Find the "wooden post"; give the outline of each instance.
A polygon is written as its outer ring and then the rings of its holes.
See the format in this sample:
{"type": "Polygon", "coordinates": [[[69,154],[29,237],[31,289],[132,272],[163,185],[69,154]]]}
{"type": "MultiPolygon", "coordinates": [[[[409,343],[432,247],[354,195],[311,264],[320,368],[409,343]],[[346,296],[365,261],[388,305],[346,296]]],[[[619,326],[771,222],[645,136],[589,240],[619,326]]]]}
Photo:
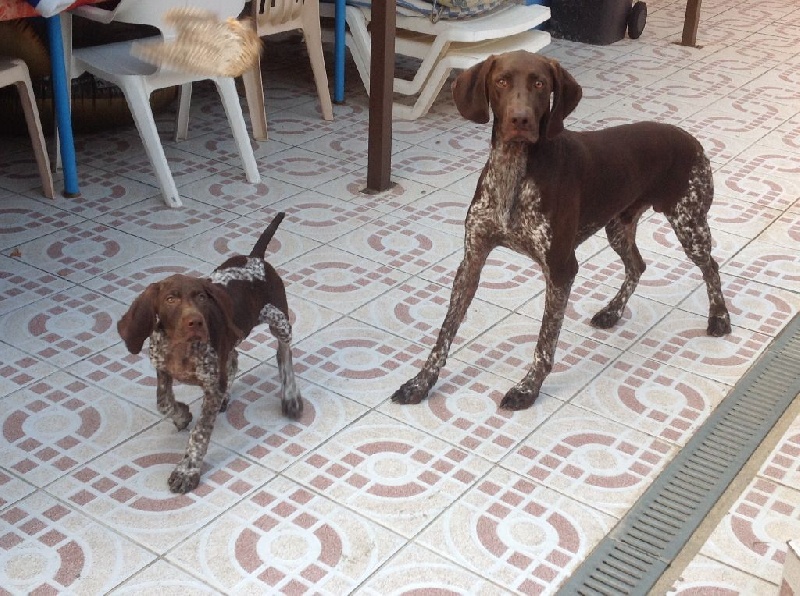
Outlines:
{"type": "Polygon", "coordinates": [[[392,115],[395,51],[396,11],[396,0],[373,0],[371,8],[371,51],[368,143],[367,190],[377,192],[390,189],[391,183],[392,115]]]}

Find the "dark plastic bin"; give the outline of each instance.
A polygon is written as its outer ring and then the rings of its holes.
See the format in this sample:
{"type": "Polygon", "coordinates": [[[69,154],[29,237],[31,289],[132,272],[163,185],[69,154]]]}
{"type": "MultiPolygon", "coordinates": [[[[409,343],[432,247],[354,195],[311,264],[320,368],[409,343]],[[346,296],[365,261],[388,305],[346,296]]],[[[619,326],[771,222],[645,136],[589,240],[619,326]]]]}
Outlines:
{"type": "Polygon", "coordinates": [[[631,9],[631,0],[551,0],[550,7],[551,12],[550,25],[550,31],[553,36],[559,38],[598,45],[607,45],[624,38],[626,31],[628,16],[631,9]]]}

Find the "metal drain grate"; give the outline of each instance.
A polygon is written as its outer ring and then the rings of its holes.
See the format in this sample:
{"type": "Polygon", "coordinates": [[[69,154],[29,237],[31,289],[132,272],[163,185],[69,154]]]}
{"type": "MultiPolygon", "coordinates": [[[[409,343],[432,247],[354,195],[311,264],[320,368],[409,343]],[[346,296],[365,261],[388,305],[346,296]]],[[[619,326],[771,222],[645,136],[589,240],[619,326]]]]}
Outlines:
{"type": "Polygon", "coordinates": [[[560,595],[593,595],[646,594],[667,568],[773,426],[800,391],[800,315],[797,315],[768,348],[767,352],[747,373],[615,528],[595,549],[559,591],[560,595]]]}

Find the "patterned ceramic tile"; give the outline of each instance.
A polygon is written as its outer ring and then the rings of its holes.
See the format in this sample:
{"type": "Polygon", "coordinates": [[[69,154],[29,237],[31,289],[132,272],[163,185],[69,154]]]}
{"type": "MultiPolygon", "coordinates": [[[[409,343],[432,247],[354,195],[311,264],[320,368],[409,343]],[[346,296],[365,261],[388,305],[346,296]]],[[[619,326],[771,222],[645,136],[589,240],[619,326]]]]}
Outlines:
{"type": "Polygon", "coordinates": [[[15,195],[24,193],[44,199],[41,182],[34,155],[29,145],[25,150],[8,153],[3,152],[2,166],[0,166],[0,176],[3,188],[12,191],[15,195]]]}
{"type": "Polygon", "coordinates": [[[137,239],[112,228],[90,221],[77,223],[54,233],[19,246],[20,259],[37,268],[76,283],[80,283],[155,252],[157,247],[139,242],[137,239]]]}
{"type": "MultiPolygon", "coordinates": [[[[136,138],[123,146],[123,141],[109,153],[108,149],[98,151],[96,155],[87,155],[83,152],[79,153],[79,158],[88,165],[135,181],[159,188],[154,169],[139,138],[136,138]]],[[[180,144],[162,143],[170,171],[177,185],[182,186],[210,176],[216,176],[228,171],[231,167],[226,163],[218,162],[182,149],[180,144]]],[[[158,193],[152,200],[154,204],[163,203],[158,193]]],[[[240,169],[239,176],[245,181],[244,171],[240,169]]]]}
{"type": "Polygon", "coordinates": [[[759,239],[769,243],[789,248],[795,248],[800,240],[800,203],[797,203],[782,215],[771,225],[766,229],[759,239]]]}
{"type": "Polygon", "coordinates": [[[725,596],[743,596],[749,594],[778,594],[778,586],[753,575],[750,569],[738,569],[701,555],[696,557],[683,571],[679,580],[674,584],[669,592],[670,596],[700,596],[704,595],[725,596]]]}
{"type": "Polygon", "coordinates": [[[106,171],[90,167],[84,167],[82,159],[79,171],[79,195],[74,197],[58,197],[58,204],[72,213],[89,218],[95,218],[104,214],[122,209],[128,209],[139,203],[146,202],[157,202],[162,200],[159,189],[147,184],[140,183],[130,179],[111,175],[106,171]]]}
{"type": "MultiPolygon", "coordinates": [[[[686,258],[680,258],[672,250],[668,256],[643,249],[639,249],[647,267],[631,300],[640,297],[659,302],[668,306],[673,307],[680,303],[682,299],[704,283],[699,269],[686,258]]],[[[614,251],[609,246],[581,265],[578,275],[599,283],[613,287],[620,287],[624,279],[624,266],[614,251]]]]}
{"type": "MultiPolygon", "coordinates": [[[[800,310],[800,296],[796,293],[772,287],[739,277],[729,276],[723,279],[723,291],[732,318],[738,325],[759,333],[774,337],[800,310]]],[[[681,309],[702,315],[708,315],[708,301],[705,288],[700,288],[694,292],[680,305],[681,309]]]]}
{"type": "Polygon", "coordinates": [[[348,172],[361,169],[358,165],[343,157],[334,157],[295,147],[293,147],[269,157],[269,175],[273,178],[307,188],[312,188],[326,184],[348,172]]]}
{"type": "MultiPolygon", "coordinates": [[[[541,322],[523,315],[513,314],[482,335],[456,351],[455,355],[461,360],[506,378],[516,383],[524,377],[533,360],[533,354],[541,322]]],[[[619,356],[620,350],[594,340],[579,336],[563,329],[560,334],[552,371],[545,380],[541,392],[567,401],[619,356]]]]}
{"type": "Polygon", "coordinates": [[[502,462],[503,466],[570,497],[619,518],[626,512],[668,462],[678,452],[675,446],[592,412],[567,404],[546,421],[518,448],[502,462]]]}
{"type": "Polygon", "coordinates": [[[415,274],[431,266],[442,258],[459,250],[464,244],[453,236],[435,233],[432,229],[415,225],[412,219],[398,219],[390,215],[386,215],[370,222],[345,235],[334,240],[330,245],[362,255],[408,273],[415,274]]]}
{"type": "MultiPolygon", "coordinates": [[[[462,195],[471,200],[474,196],[480,176],[480,171],[475,171],[447,186],[445,190],[462,195]]],[[[464,209],[464,215],[466,215],[466,209],[464,209]]]]}
{"type": "MultiPolygon", "coordinates": [[[[687,258],[670,224],[661,216],[649,218],[641,222],[637,235],[637,244],[641,250],[646,250],[659,255],[663,255],[683,260],[699,272],[698,268],[687,258]]],[[[723,230],[715,229],[712,236],[712,255],[719,264],[723,264],[746,244],[748,240],[723,230]]]]}
{"type": "Polygon", "coordinates": [[[76,377],[59,372],[6,397],[3,401],[2,427],[3,433],[0,442],[0,456],[6,468],[38,486],[44,486],[113,447],[127,437],[139,433],[159,419],[141,409],[131,407],[111,394],[104,392],[76,377]]]}
{"type": "MultiPolygon", "coordinates": [[[[451,290],[445,287],[413,277],[350,314],[353,318],[406,339],[411,342],[417,343],[432,347],[435,342],[449,303],[451,290]]],[[[479,299],[474,299],[454,341],[452,346],[460,346],[472,339],[508,315],[507,311],[479,299]]]]}
{"type": "Polygon", "coordinates": [[[795,419],[789,426],[785,433],[761,467],[758,475],[787,487],[800,490],[800,457],[800,420],[795,419]]]}
{"type": "Polygon", "coordinates": [[[115,530],[153,551],[162,554],[210,522],[273,476],[267,469],[211,443],[204,461],[200,484],[192,493],[178,494],[171,493],[166,482],[169,475],[182,458],[188,438],[188,432],[178,432],[170,421],[165,421],[130,439],[89,463],[81,466],[48,487],[66,503],[99,520],[112,520],[115,530]]]}
{"type": "Polygon", "coordinates": [[[464,222],[469,204],[469,200],[462,194],[457,194],[449,190],[437,190],[424,196],[413,202],[403,206],[401,213],[403,217],[411,218],[416,222],[430,228],[434,228],[440,232],[444,232],[460,239],[464,238],[464,222]]]}
{"type": "Polygon", "coordinates": [[[363,414],[366,408],[348,399],[332,393],[325,388],[307,382],[299,384],[305,405],[301,418],[294,420],[282,416],[279,395],[279,381],[277,368],[262,364],[237,378],[237,389],[233,394],[228,408],[216,426],[211,440],[224,447],[251,459],[272,470],[280,471],[307,454],[363,414]]]}
{"type": "Polygon", "coordinates": [[[109,530],[108,526],[94,521],[45,493],[37,492],[0,513],[3,527],[0,543],[0,584],[12,594],[49,594],[60,593],[93,594],[106,593],[128,576],[140,570],[154,559],[153,554],[134,544],[125,537],[109,530]]]}
{"type": "Polygon", "coordinates": [[[251,215],[266,218],[273,216],[272,210],[286,212],[285,226],[311,239],[321,242],[328,242],[378,217],[381,213],[362,204],[333,198],[316,191],[307,191],[272,205],[269,214],[258,212],[251,215]]]}
{"type": "MultiPolygon", "coordinates": [[[[632,344],[643,336],[669,312],[669,308],[662,304],[635,294],[629,301],[620,321],[612,328],[607,330],[596,328],[591,325],[591,318],[608,303],[616,293],[618,289],[598,283],[593,279],[585,279],[578,277],[574,283],[565,315],[563,329],[601,342],[623,350],[628,349],[632,344]]],[[[517,310],[522,314],[540,321],[544,309],[545,295],[541,293],[517,310]]]]}
{"type": "Polygon", "coordinates": [[[115,589],[113,593],[119,596],[145,596],[155,593],[165,596],[215,596],[219,594],[217,590],[203,582],[193,577],[188,573],[162,560],[157,561],[134,575],[115,589]]]}
{"type": "Polygon", "coordinates": [[[7,256],[13,256],[13,249],[18,245],[67,227],[83,220],[83,218],[57,208],[52,201],[46,204],[20,195],[16,195],[12,198],[4,199],[0,205],[0,247],[7,256]]]}
{"type": "Polygon", "coordinates": [[[707,336],[706,331],[706,318],[699,315],[678,310],[674,310],[645,337],[632,347],[631,351],[651,359],[671,365],[729,385],[734,385],[773,339],[768,336],[737,325],[735,318],[732,322],[733,329],[732,333],[721,338],[707,336]]]}
{"type": "Polygon", "coordinates": [[[413,592],[420,594],[467,594],[484,595],[497,594],[498,587],[476,574],[444,558],[425,548],[412,543],[401,551],[385,564],[364,583],[358,589],[355,594],[366,596],[380,596],[413,592]]]}
{"type": "Polygon", "coordinates": [[[183,208],[175,209],[168,207],[161,201],[143,202],[130,209],[112,211],[96,220],[100,223],[165,247],[218,226],[223,225],[235,217],[233,213],[198,203],[193,205],[190,199],[185,199],[183,208]]]}
{"type": "Polygon", "coordinates": [[[23,352],[13,346],[0,342],[0,381],[0,397],[5,396],[50,374],[56,370],[54,366],[40,359],[23,352]]]}
{"type": "MultiPolygon", "coordinates": [[[[160,416],[156,406],[156,375],[148,357],[148,346],[147,342],[140,354],[134,355],[129,353],[120,340],[113,346],[68,367],[70,372],[127,401],[160,416]]],[[[185,403],[194,403],[202,397],[202,390],[198,387],[175,383],[174,388],[176,399],[185,403]]],[[[250,356],[239,353],[239,373],[243,374],[257,366],[259,362],[250,356]]],[[[241,389],[237,377],[232,387],[234,397],[241,389]]],[[[270,355],[274,359],[274,348],[270,355]]]]}
{"type": "Polygon", "coordinates": [[[277,478],[259,489],[215,520],[168,555],[168,561],[189,571],[201,570],[205,579],[216,589],[229,594],[284,593],[301,594],[309,591],[331,594],[348,594],[403,544],[399,537],[358,514],[284,478],[277,478]]]}
{"type": "MultiPolygon", "coordinates": [[[[206,262],[192,255],[188,255],[173,249],[159,249],[145,257],[104,273],[84,283],[83,285],[120,303],[115,310],[115,315],[121,315],[139,294],[145,290],[148,285],[178,273],[188,275],[207,276],[221,261],[206,262]]],[[[136,246],[143,244],[141,240],[132,237],[130,249],[126,246],[126,250],[135,250],[136,246]]],[[[128,242],[129,236],[119,236],[128,242]]]]}
{"type": "Polygon", "coordinates": [[[770,286],[780,287],[791,290],[796,289],[800,283],[800,255],[795,251],[787,250],[785,247],[757,240],[752,242],[722,267],[723,274],[734,275],[747,279],[751,279],[770,286]]]}
{"type": "Polygon", "coordinates": [[[758,204],[737,199],[725,194],[717,194],[709,215],[709,223],[714,237],[721,231],[735,235],[741,236],[749,240],[757,236],[780,217],[781,211],[758,204]]]}
{"type": "Polygon", "coordinates": [[[31,305],[19,308],[10,316],[0,318],[0,336],[14,339],[15,347],[56,366],[66,366],[108,347],[118,340],[113,328],[114,316],[120,305],[99,294],[81,288],[51,295],[31,305]]]}
{"type": "MultiPolygon", "coordinates": [[[[225,225],[194,236],[174,245],[174,249],[215,266],[223,263],[226,259],[235,254],[249,254],[261,234],[273,219],[265,211],[264,216],[239,218],[225,225]]],[[[319,246],[320,242],[300,235],[292,231],[293,227],[289,221],[283,221],[267,247],[266,260],[275,267],[299,256],[319,246]]]]}
{"type": "Polygon", "coordinates": [[[284,283],[291,288],[293,294],[341,313],[346,314],[405,280],[409,275],[377,261],[338,249],[326,246],[309,252],[279,268],[284,283]]]}
{"type": "Polygon", "coordinates": [[[8,472],[0,469],[0,510],[4,510],[10,505],[22,499],[34,491],[35,487],[21,479],[16,477],[8,472]]]}
{"type": "MultiPolygon", "coordinates": [[[[3,448],[49,457],[49,450],[23,451],[44,438],[60,456],[86,460],[65,471],[21,473],[0,461],[0,516],[42,495],[33,486],[56,477],[45,488],[82,523],[82,566],[62,561],[46,528],[45,551],[21,550],[41,573],[31,574],[12,547],[0,560],[0,592],[87,593],[220,593],[309,592],[382,594],[443,589],[473,593],[553,593],[616,522],[588,501],[598,485],[571,477],[551,470],[553,481],[585,499],[581,502],[501,467],[516,461],[527,474],[519,450],[558,435],[557,423],[569,419],[636,449],[584,460],[606,474],[630,461],[638,480],[630,495],[604,493],[596,500],[617,517],[668,458],[652,445],[678,449],[800,308],[797,223],[800,218],[799,9],[787,0],[703,0],[697,48],[679,46],[686,7],[684,0],[648,0],[648,23],[642,38],[601,46],[553,39],[543,54],[558,59],[583,86],[583,99],[565,124],[579,131],[651,117],[680,125],[700,138],[714,166],[717,199],[709,215],[734,330],[728,338],[705,337],[707,300],[699,270],[686,258],[659,214],[641,221],[638,242],[648,268],[618,327],[595,331],[587,321],[623,281],[623,266],[600,231],[578,249],[579,270],[552,373],[534,407],[511,414],[496,407],[505,391],[525,373],[537,338],[544,281],[537,265],[508,250],[495,250],[482,274],[482,284],[430,399],[412,408],[392,404],[388,397],[423,364],[443,317],[463,244],[465,216],[487,156],[491,127],[462,119],[446,84],[426,117],[392,123],[392,187],[379,193],[365,192],[368,98],[352,59],[347,59],[346,101],[334,107],[334,121],[323,121],[301,34],[269,36],[263,66],[270,139],[252,142],[263,183],[248,184],[213,82],[194,84],[188,140],[173,140],[175,103],[155,116],[185,207],[166,208],[134,125],[76,135],[81,195],[45,200],[27,136],[0,137],[0,398],[7,417],[28,407],[35,388],[64,377],[95,401],[71,395],[26,418],[22,439],[3,448]],[[187,433],[178,433],[155,409],[155,376],[146,354],[128,355],[113,325],[145,285],[176,272],[205,276],[231,252],[246,252],[278,209],[288,213],[267,253],[286,283],[294,334],[294,362],[307,410],[299,421],[287,420],[279,410],[274,338],[259,327],[240,345],[240,370],[229,411],[218,420],[200,489],[184,497],[169,493],[165,479],[185,449],[187,433]],[[102,427],[87,440],[56,438],[77,399],[101,413],[102,427]],[[383,451],[369,457],[351,474],[355,436],[370,446],[385,440],[387,434],[433,458],[427,461],[383,451]],[[438,498],[428,510],[405,498],[374,496],[368,487],[395,488],[406,463],[409,476],[438,498]],[[308,477],[334,482],[333,495],[289,481],[283,472],[303,468],[308,477]],[[151,551],[127,558],[119,532],[151,551]],[[475,480],[430,480],[449,465],[475,480]],[[328,470],[313,467],[314,456],[331,458],[328,470]],[[130,426],[141,415],[150,428],[130,426]],[[407,521],[420,509],[428,518],[407,521]]],[[[713,553],[690,566],[675,591],[708,593],[729,585],[747,595],[770,592],[753,552],[764,547],[774,576],[783,533],[794,529],[796,430],[791,429],[759,473],[784,493],[752,488],[748,503],[761,517],[788,511],[777,523],[736,510],[738,529],[750,525],[758,538],[746,547],[723,532],[713,553]]],[[[175,393],[197,413],[202,398],[199,388],[177,385],[175,393]]],[[[418,61],[397,60],[398,77],[416,70],[418,61]]],[[[78,535],[41,516],[56,533],[78,535]]]]}
{"type": "MultiPolygon", "coordinates": [[[[529,258],[504,248],[498,248],[490,254],[481,273],[481,280],[476,294],[476,298],[509,310],[516,310],[532,298],[542,293],[545,288],[544,278],[538,265],[529,258]]],[[[426,270],[420,273],[420,277],[434,282],[448,289],[452,288],[455,274],[463,257],[463,250],[452,254],[426,270]]]]}
{"type": "Polygon", "coordinates": [[[671,366],[642,358],[627,352],[600,374],[570,402],[575,405],[650,435],[681,446],[687,442],[696,430],[729,392],[730,387],[671,366]]]}
{"type": "Polygon", "coordinates": [[[437,191],[434,187],[411,180],[393,178],[389,189],[379,192],[367,190],[367,179],[361,171],[347,173],[333,181],[315,189],[320,193],[340,199],[352,202],[363,208],[367,208],[382,213],[390,213],[432,193],[437,191]]]}
{"type": "Polygon", "coordinates": [[[452,357],[441,373],[439,379],[426,400],[419,405],[399,405],[386,402],[378,408],[380,412],[496,463],[533,432],[562,405],[562,401],[542,394],[532,408],[515,412],[498,408],[510,382],[493,374],[465,364],[452,357]]]}
{"type": "Polygon", "coordinates": [[[758,95],[746,88],[734,92],[706,107],[688,115],[684,123],[690,129],[707,129],[729,136],[733,135],[748,139],[755,142],[762,136],[782,123],[792,114],[791,108],[774,103],[765,98],[758,95]]]}
{"type": "Polygon", "coordinates": [[[700,551],[704,555],[736,568],[745,570],[773,584],[779,584],[781,579],[787,541],[796,538],[800,529],[800,518],[797,513],[800,500],[800,492],[761,478],[757,478],[752,481],[714,531],[700,551]]]}
{"type": "Polygon", "coordinates": [[[476,162],[474,157],[462,155],[449,155],[436,150],[423,148],[419,146],[413,146],[393,156],[393,173],[399,178],[406,178],[415,180],[442,189],[453,183],[472,171],[479,171],[483,166],[484,160],[476,162]]]}
{"type": "Polygon", "coordinates": [[[285,471],[287,476],[387,527],[407,537],[415,535],[488,471],[489,462],[377,412],[369,413],[285,471]]]}
{"type": "Polygon", "coordinates": [[[550,593],[567,578],[580,562],[611,529],[615,522],[613,518],[564,495],[500,468],[494,468],[421,534],[416,542],[469,569],[479,570],[482,576],[509,591],[533,594],[550,593]]]}
{"type": "Polygon", "coordinates": [[[762,145],[796,153],[800,153],[800,121],[797,117],[793,117],[782,124],[759,141],[762,145]]]}
{"type": "Polygon", "coordinates": [[[487,126],[466,122],[461,126],[445,132],[437,136],[419,143],[420,146],[457,157],[469,156],[477,163],[486,162],[491,130],[487,126]]]}
{"type": "Polygon", "coordinates": [[[304,188],[270,177],[270,171],[263,172],[261,182],[257,184],[251,184],[241,175],[241,169],[231,169],[210,178],[203,179],[182,187],[181,191],[182,195],[196,201],[206,203],[210,206],[245,215],[302,192],[304,188]]]}

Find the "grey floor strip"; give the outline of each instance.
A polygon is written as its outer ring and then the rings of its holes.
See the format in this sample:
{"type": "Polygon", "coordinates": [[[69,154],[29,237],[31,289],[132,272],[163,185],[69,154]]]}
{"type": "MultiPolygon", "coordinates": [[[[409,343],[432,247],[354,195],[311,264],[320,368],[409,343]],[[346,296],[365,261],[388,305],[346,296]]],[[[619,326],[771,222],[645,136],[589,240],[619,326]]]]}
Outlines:
{"type": "Polygon", "coordinates": [[[756,449],[800,391],[800,315],[796,315],[757,361],[609,535],[594,550],[559,591],[558,595],[644,595],[655,584],[756,449]]]}

